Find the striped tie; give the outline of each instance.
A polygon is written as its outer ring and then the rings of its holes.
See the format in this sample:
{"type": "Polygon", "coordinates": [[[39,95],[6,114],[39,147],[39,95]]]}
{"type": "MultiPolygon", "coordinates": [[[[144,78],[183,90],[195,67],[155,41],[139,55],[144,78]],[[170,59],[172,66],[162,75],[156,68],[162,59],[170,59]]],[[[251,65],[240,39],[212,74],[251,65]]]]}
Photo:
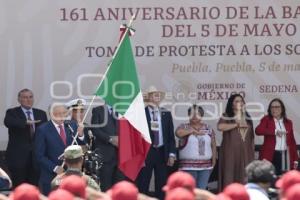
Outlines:
{"type": "MultiPolygon", "coordinates": [[[[29,124],[30,129],[30,133],[31,139],[34,135],[35,129],[34,124],[29,124]]],[[[29,121],[32,121],[31,116],[31,112],[29,109],[27,112],[26,110],[27,118],[29,121]]]]}

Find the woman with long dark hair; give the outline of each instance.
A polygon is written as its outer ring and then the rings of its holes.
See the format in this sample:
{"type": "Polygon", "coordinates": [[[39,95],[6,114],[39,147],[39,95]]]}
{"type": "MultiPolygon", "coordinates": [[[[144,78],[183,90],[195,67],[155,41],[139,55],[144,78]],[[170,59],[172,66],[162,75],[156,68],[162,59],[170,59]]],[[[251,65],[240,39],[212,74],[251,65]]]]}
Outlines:
{"type": "Polygon", "coordinates": [[[239,94],[232,94],[228,100],[225,112],[218,122],[218,130],[222,132],[223,139],[221,144],[219,156],[219,190],[221,190],[232,182],[245,183],[245,168],[250,162],[254,160],[254,135],[253,124],[250,116],[247,112],[245,108],[245,102],[243,97],[239,94]]]}
{"type": "Polygon", "coordinates": [[[298,159],[297,149],[293,131],[293,125],[291,120],[287,118],[286,111],[284,104],[281,99],[275,98],[270,103],[268,107],[268,114],[262,118],[259,124],[256,128],[255,131],[257,135],[264,136],[264,142],[261,148],[259,157],[262,159],[266,159],[273,163],[274,167],[275,165],[277,175],[283,174],[282,172],[294,168],[294,161],[297,161],[298,159]]]}

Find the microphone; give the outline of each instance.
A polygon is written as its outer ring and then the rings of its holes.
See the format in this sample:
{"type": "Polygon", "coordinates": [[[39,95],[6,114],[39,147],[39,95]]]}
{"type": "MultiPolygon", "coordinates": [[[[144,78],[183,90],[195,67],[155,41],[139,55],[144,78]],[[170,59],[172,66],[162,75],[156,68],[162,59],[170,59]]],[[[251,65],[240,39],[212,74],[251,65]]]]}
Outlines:
{"type": "Polygon", "coordinates": [[[67,124],[68,128],[70,129],[73,134],[74,132],[74,131],[70,125],[71,124],[67,124]]]}
{"type": "Polygon", "coordinates": [[[94,137],[92,131],[90,130],[88,130],[88,135],[91,140],[93,137],[94,137]]]}
{"type": "Polygon", "coordinates": [[[94,136],[91,130],[88,130],[88,134],[89,140],[90,140],[88,145],[87,145],[89,149],[90,150],[91,150],[93,143],[94,136]]]}
{"type": "Polygon", "coordinates": [[[74,133],[74,131],[70,124],[71,124],[71,121],[69,120],[65,120],[65,122],[64,122],[72,133],[74,133]]]}
{"type": "Polygon", "coordinates": [[[70,120],[65,120],[64,123],[67,124],[71,124],[72,121],[70,120]]]}

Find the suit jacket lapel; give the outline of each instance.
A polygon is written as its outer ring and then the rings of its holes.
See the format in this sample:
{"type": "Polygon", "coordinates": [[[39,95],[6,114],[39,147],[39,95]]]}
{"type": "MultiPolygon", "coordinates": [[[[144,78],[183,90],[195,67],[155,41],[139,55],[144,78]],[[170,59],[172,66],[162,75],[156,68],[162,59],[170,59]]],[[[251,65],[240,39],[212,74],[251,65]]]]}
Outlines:
{"type": "MultiPolygon", "coordinates": [[[[16,111],[18,115],[19,117],[20,115],[20,119],[21,118],[26,121],[27,121],[27,118],[21,107],[22,106],[18,107],[16,111]]],[[[30,128],[27,124],[26,127],[28,128],[27,131],[28,129],[27,135],[28,133],[28,137],[30,137],[30,128]]]]}
{"type": "Polygon", "coordinates": [[[71,145],[73,141],[73,135],[77,134],[76,133],[72,133],[68,126],[65,124],[64,125],[66,136],[66,141],[67,145],[71,145]]]}
{"type": "Polygon", "coordinates": [[[36,110],[33,108],[32,109],[32,114],[34,118],[34,120],[38,120],[38,118],[36,110]]]}
{"type": "Polygon", "coordinates": [[[286,141],[288,146],[289,146],[292,134],[292,132],[291,134],[292,128],[287,120],[283,120],[283,123],[285,127],[286,133],[286,141]]]}
{"type": "Polygon", "coordinates": [[[38,113],[37,110],[33,108],[32,108],[34,120],[41,120],[41,122],[37,123],[36,125],[40,125],[38,124],[42,123],[42,119],[43,118],[39,115],[39,111],[38,113]]]}
{"type": "Polygon", "coordinates": [[[21,107],[22,106],[18,107],[17,111],[20,117],[26,120],[27,120],[27,118],[21,107]]]}
{"type": "Polygon", "coordinates": [[[104,111],[105,113],[106,111],[107,119],[107,127],[110,127],[113,131],[114,134],[118,132],[118,120],[115,118],[114,114],[114,110],[112,110],[111,114],[110,111],[108,107],[106,105],[104,111]]]}
{"type": "MultiPolygon", "coordinates": [[[[150,130],[150,123],[151,120],[150,113],[148,105],[145,109],[146,116],[149,130],[150,130]]],[[[150,131],[150,132],[151,132],[152,131],[150,131]]]]}
{"type": "Polygon", "coordinates": [[[148,127],[150,135],[151,140],[153,143],[154,138],[153,134],[151,130],[151,125],[150,124],[151,120],[149,106],[146,106],[145,111],[147,122],[148,127]]]}
{"type": "Polygon", "coordinates": [[[287,120],[283,120],[283,123],[285,128],[287,132],[288,132],[292,131],[290,129],[290,125],[287,120]]]}
{"type": "MultiPolygon", "coordinates": [[[[37,111],[35,110],[37,109],[32,108],[32,112],[34,120],[41,120],[40,116],[39,116],[37,111]]],[[[35,125],[35,130],[37,127],[38,126],[43,122],[41,121],[37,123],[35,123],[34,127],[35,125]]]]}
{"type": "Polygon", "coordinates": [[[268,124],[272,127],[270,127],[274,134],[275,137],[275,131],[276,127],[274,118],[272,117],[270,120],[270,124],[268,124]]]}
{"type": "Polygon", "coordinates": [[[161,125],[162,133],[164,142],[164,144],[167,140],[165,132],[167,132],[165,130],[165,126],[163,126],[167,123],[165,123],[167,115],[166,114],[165,110],[161,109],[160,110],[161,121],[161,125]]]}
{"type": "Polygon", "coordinates": [[[108,108],[107,110],[108,120],[108,122],[112,122],[113,125],[116,126],[116,119],[114,117],[114,113],[113,112],[115,111],[111,111],[111,114],[108,108]]]}

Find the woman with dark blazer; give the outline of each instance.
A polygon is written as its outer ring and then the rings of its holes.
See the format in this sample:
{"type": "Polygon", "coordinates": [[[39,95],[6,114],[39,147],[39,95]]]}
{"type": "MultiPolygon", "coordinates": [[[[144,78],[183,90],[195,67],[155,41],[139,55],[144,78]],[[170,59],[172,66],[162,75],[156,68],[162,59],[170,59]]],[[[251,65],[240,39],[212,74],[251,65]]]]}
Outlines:
{"type": "Polygon", "coordinates": [[[296,144],[293,131],[293,124],[291,120],[287,118],[286,113],[285,107],[283,103],[280,99],[276,98],[269,103],[268,109],[268,115],[264,116],[261,120],[258,126],[256,127],[255,132],[257,135],[264,136],[264,142],[261,148],[259,158],[262,159],[266,159],[273,163],[276,169],[276,174],[282,174],[283,170],[288,169],[286,165],[288,164],[290,165],[290,169],[294,168],[294,161],[298,161],[298,156],[296,144]],[[282,160],[285,160],[283,165],[282,160]]]}

